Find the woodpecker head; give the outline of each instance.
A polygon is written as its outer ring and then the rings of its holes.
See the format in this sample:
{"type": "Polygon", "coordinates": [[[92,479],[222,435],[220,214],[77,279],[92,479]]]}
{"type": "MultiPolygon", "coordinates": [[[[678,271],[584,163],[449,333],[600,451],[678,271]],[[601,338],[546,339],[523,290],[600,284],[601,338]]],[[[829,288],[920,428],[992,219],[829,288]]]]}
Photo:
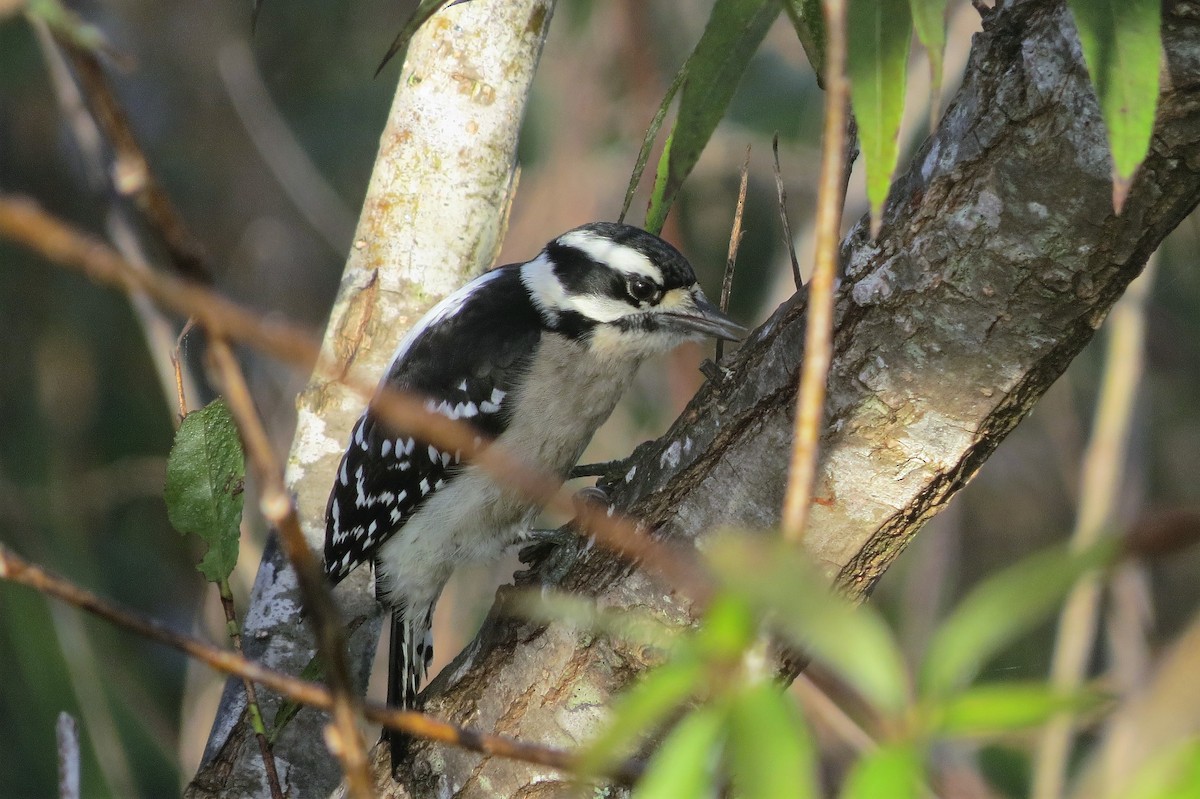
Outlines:
{"type": "Polygon", "coordinates": [[[685,340],[713,337],[736,341],[746,330],[727,317],[705,297],[686,258],[667,242],[639,228],[617,223],[592,223],[567,232],[550,242],[538,257],[521,266],[521,278],[550,329],[590,343],[595,348],[649,355],[669,350],[685,340]]]}

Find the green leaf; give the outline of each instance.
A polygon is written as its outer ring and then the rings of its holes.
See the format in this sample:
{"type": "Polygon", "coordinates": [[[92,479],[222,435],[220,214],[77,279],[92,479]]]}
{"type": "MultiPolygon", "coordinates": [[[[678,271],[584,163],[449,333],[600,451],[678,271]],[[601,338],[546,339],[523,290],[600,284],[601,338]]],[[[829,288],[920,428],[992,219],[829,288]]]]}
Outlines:
{"type": "Polygon", "coordinates": [[[1195,799],[1200,796],[1200,738],[1193,737],[1180,745],[1172,746],[1154,756],[1140,767],[1123,795],[1124,799],[1195,799]]]}
{"type": "Polygon", "coordinates": [[[714,767],[715,751],[720,743],[724,713],[716,706],[706,705],[689,714],[675,727],[649,762],[647,772],[635,787],[632,795],[634,799],[705,799],[714,795],[716,778],[714,767]]]}
{"type": "Polygon", "coordinates": [[[1080,577],[1090,570],[1110,562],[1115,550],[1111,541],[1074,555],[1061,546],[1037,553],[986,579],[974,588],[935,632],[927,650],[920,681],[923,695],[936,699],[953,693],[971,680],[984,663],[1017,638],[1031,630],[1050,616],[1080,577]]]}
{"type": "Polygon", "coordinates": [[[701,657],[709,661],[715,660],[728,661],[741,658],[757,638],[758,625],[751,608],[743,598],[719,593],[711,602],[705,616],[703,624],[695,639],[701,657]]]}
{"type": "Polygon", "coordinates": [[[705,676],[705,665],[691,653],[685,652],[671,661],[648,672],[615,702],[612,716],[605,729],[586,746],[580,762],[580,770],[584,773],[600,773],[626,755],[638,744],[641,738],[659,725],[698,691],[705,676]]]}
{"type": "Polygon", "coordinates": [[[240,523],[243,508],[244,456],[234,421],[223,401],[218,398],[203,409],[187,414],[177,432],[168,460],[164,495],[170,522],[180,533],[199,535],[208,545],[208,550],[198,568],[210,582],[218,582],[229,577],[237,561],[240,523]]]}
{"type": "Polygon", "coordinates": [[[944,53],[946,38],[946,0],[910,0],[910,8],[914,26],[919,40],[927,50],[931,72],[930,101],[931,129],[936,125],[944,65],[944,53]]]}
{"type": "Polygon", "coordinates": [[[730,713],[728,750],[730,766],[737,795],[743,799],[774,799],[780,797],[807,799],[821,795],[817,786],[817,765],[812,745],[802,719],[790,697],[770,682],[760,682],[748,688],[734,698],[730,713]]]}
{"type": "Polygon", "coordinates": [[[877,612],[869,606],[856,607],[829,591],[828,582],[800,550],[776,539],[764,540],[746,535],[728,535],[715,538],[707,548],[710,566],[732,594],[744,597],[795,645],[832,668],[881,710],[899,713],[908,705],[907,671],[898,644],[877,612]]]}
{"type": "Polygon", "coordinates": [[[1095,691],[1064,692],[1046,683],[1034,682],[1014,682],[975,686],[952,698],[933,711],[936,720],[931,731],[934,735],[957,736],[991,736],[1039,726],[1060,712],[1068,711],[1078,713],[1094,709],[1108,701],[1108,697],[1095,691]]]}
{"type": "Polygon", "coordinates": [[[857,122],[866,171],[867,193],[871,211],[872,236],[877,235],[881,224],[881,215],[898,159],[898,136],[904,105],[909,48],[913,29],[909,0],[850,0],[848,12],[848,52],[847,72],[851,82],[851,99],[857,122]]]}
{"type": "MultiPolygon", "coordinates": [[[[268,736],[269,742],[273,744],[291,720],[303,709],[304,705],[294,700],[285,698],[281,702],[272,721],[272,726],[268,736]]],[[[314,654],[300,674],[300,679],[311,682],[324,682],[327,670],[323,660],[319,654],[314,654]]]]}
{"type": "MultiPolygon", "coordinates": [[[[687,62],[676,74],[666,92],[655,115],[647,129],[632,172],[618,221],[623,223],[631,205],[634,195],[644,173],[653,144],[657,137],[669,107],[687,75],[687,62]]],[[[669,137],[665,147],[671,146],[669,137]]],[[[655,196],[659,196],[656,190],[655,196]]]]}
{"type": "Polygon", "coordinates": [[[797,36],[816,75],[819,85],[824,86],[825,34],[825,23],[820,0],[782,0],[784,10],[796,31],[797,36]]]}
{"type": "Polygon", "coordinates": [[[887,744],[863,756],[854,766],[843,784],[839,799],[917,799],[922,796],[924,776],[921,754],[914,745],[905,743],[887,744]]]}
{"type": "Polygon", "coordinates": [[[778,0],[716,0],[703,35],[685,65],[687,76],[683,84],[677,116],[669,138],[670,146],[665,149],[660,159],[658,175],[644,227],[651,232],[659,232],[683,182],[693,169],[727,107],[751,57],[758,48],[781,8],[778,0]]]}
{"type": "Polygon", "coordinates": [[[1135,172],[1148,153],[1159,91],[1159,72],[1162,58],[1160,0],[1069,0],[1087,66],[1106,124],[1114,165],[1114,205],[1119,212],[1135,172]]]}

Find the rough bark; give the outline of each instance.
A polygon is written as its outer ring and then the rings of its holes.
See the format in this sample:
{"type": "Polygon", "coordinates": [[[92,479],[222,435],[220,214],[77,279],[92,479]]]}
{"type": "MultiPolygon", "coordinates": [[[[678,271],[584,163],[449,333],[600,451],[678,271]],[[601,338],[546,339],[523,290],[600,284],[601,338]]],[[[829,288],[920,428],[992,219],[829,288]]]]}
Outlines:
{"type": "MultiPolygon", "coordinates": [[[[829,576],[852,595],[864,596],[917,532],[968,480],[1091,338],[1107,312],[1159,243],[1200,201],[1200,3],[1167,2],[1163,17],[1167,60],[1153,148],[1119,217],[1111,211],[1110,163],[1101,116],[1086,75],[1072,23],[1062,2],[1004,3],[977,37],[964,83],[935,131],[893,189],[880,240],[871,242],[864,219],[844,243],[827,416],[807,546],[829,576]]],[[[780,307],[727,364],[723,379],[706,385],[664,438],[642,447],[610,487],[617,506],[647,521],[659,536],[688,541],[723,523],[760,530],[776,525],[781,504],[805,314],[801,297],[780,307]]],[[[477,641],[426,690],[428,711],[456,722],[557,746],[579,745],[598,727],[610,698],[648,665],[652,652],[560,624],[532,624],[506,615],[504,591],[477,641]]],[[[570,795],[562,774],[425,743],[418,746],[387,795],[541,797],[570,795]]],[[[595,596],[602,607],[639,609],[677,626],[691,623],[688,602],[651,576],[592,549],[581,554],[559,587],[595,596]]]]}
{"type": "MultiPolygon", "coordinates": [[[[323,355],[351,373],[375,379],[382,374],[404,332],[435,302],[490,265],[498,252],[514,167],[517,140],[528,92],[552,13],[554,0],[518,0],[510,3],[468,3],[441,11],[416,35],[409,49],[323,346],[323,355]]],[[[297,427],[288,466],[288,487],[297,500],[305,535],[318,551],[323,547],[325,502],[350,429],[366,403],[359,394],[317,373],[299,399],[297,427]]],[[[264,554],[244,623],[246,654],[272,668],[298,675],[313,656],[311,636],[299,616],[300,600],[293,572],[272,542],[264,554]]],[[[268,795],[262,763],[247,724],[243,722],[244,696],[240,681],[231,681],[226,687],[201,768],[187,790],[190,797],[268,795]]],[[[275,747],[280,775],[289,797],[327,796],[340,782],[340,768],[324,746],[325,715],[305,710],[288,725],[275,747]]],[[[335,592],[349,623],[351,659],[364,690],[381,625],[367,570],[359,570],[335,592]]],[[[270,724],[279,700],[262,691],[265,717],[270,724]]]]}

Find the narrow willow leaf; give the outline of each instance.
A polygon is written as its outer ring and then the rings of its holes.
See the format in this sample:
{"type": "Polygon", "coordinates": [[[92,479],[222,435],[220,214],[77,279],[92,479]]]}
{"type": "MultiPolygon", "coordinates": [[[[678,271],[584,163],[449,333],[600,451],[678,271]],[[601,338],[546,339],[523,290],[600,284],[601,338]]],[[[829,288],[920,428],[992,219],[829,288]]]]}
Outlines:
{"type": "Polygon", "coordinates": [[[1098,546],[1073,555],[1061,546],[1038,553],[986,579],[972,590],[935,632],[927,650],[920,681],[923,695],[937,699],[955,692],[972,679],[984,663],[1013,641],[1047,619],[1063,600],[1076,581],[1088,571],[1108,563],[1116,549],[1110,541],[1098,546]]]}
{"type": "Polygon", "coordinates": [[[462,0],[421,0],[409,19],[393,41],[376,71],[376,77],[392,58],[399,55],[402,60],[412,38],[420,27],[442,8],[453,2],[458,2],[462,0]]]}
{"type": "Polygon", "coordinates": [[[1162,55],[1161,36],[1161,0],[1068,0],[1074,17],[1086,63],[1106,124],[1114,164],[1114,208],[1119,213],[1135,172],[1148,153],[1159,90],[1159,74],[1162,55]]]}
{"type": "Polygon", "coordinates": [[[687,76],[682,86],[678,111],[671,135],[671,145],[660,160],[659,172],[644,228],[653,232],[661,231],[665,219],[682,184],[695,165],[727,107],[751,57],[758,48],[781,9],[778,0],[716,0],[702,37],[688,59],[687,76]]]}
{"type": "Polygon", "coordinates": [[[701,657],[709,660],[728,661],[741,658],[754,643],[758,633],[758,624],[752,608],[744,597],[728,594],[718,594],[710,603],[701,629],[696,638],[696,645],[701,657]]]}
{"type": "Polygon", "coordinates": [[[817,76],[818,84],[824,88],[825,32],[825,23],[820,0],[782,0],[784,9],[795,30],[807,57],[817,76]]]}
{"type": "MultiPolygon", "coordinates": [[[[304,706],[294,700],[285,698],[281,702],[272,721],[272,726],[268,736],[269,743],[274,743],[283,730],[304,706]]],[[[324,682],[327,671],[323,660],[319,654],[314,654],[300,674],[300,679],[311,682],[324,682]]]]}
{"type": "Polygon", "coordinates": [[[1123,799],[1195,799],[1200,796],[1200,738],[1194,736],[1182,744],[1170,747],[1154,756],[1141,766],[1123,793],[1123,799]]]}
{"type": "Polygon", "coordinates": [[[633,789],[633,799],[707,799],[715,794],[716,784],[715,762],[725,716],[719,707],[707,705],[687,715],[668,736],[650,761],[646,774],[633,789]]]}
{"type": "Polygon", "coordinates": [[[667,663],[648,672],[616,701],[610,721],[595,739],[586,746],[580,760],[580,771],[584,773],[601,773],[610,765],[629,754],[639,743],[641,738],[652,731],[694,695],[699,689],[705,674],[704,664],[690,653],[684,652],[667,663]]]}
{"type": "Polygon", "coordinates": [[[829,590],[827,581],[800,551],[778,540],[764,540],[744,535],[728,535],[717,538],[706,548],[710,565],[729,593],[744,598],[797,647],[834,670],[879,709],[895,714],[907,707],[909,697],[907,671],[898,644],[877,612],[869,606],[855,607],[829,590]]]}
{"type": "Polygon", "coordinates": [[[198,568],[209,581],[217,582],[228,578],[237,561],[240,523],[243,507],[244,456],[234,421],[223,401],[217,399],[203,409],[187,414],[177,432],[168,460],[164,495],[170,522],[180,533],[198,535],[208,544],[208,550],[198,568]]]}
{"type": "Polygon", "coordinates": [[[791,698],[773,683],[763,682],[749,687],[734,698],[730,712],[727,750],[736,794],[741,799],[773,799],[780,797],[807,799],[821,795],[817,785],[817,763],[807,730],[791,698]]]}
{"type": "Polygon", "coordinates": [[[1108,701],[1108,697],[1095,691],[1064,692],[1046,683],[1032,682],[1014,682],[975,686],[948,700],[939,708],[932,710],[936,720],[930,732],[935,735],[956,736],[992,736],[1039,726],[1058,713],[1066,711],[1080,713],[1095,709],[1108,701]]]}
{"type": "Polygon", "coordinates": [[[919,40],[926,49],[928,55],[931,74],[930,97],[930,126],[931,130],[935,127],[939,110],[941,88],[944,66],[944,54],[946,39],[946,10],[947,0],[910,0],[910,7],[914,26],[919,40]]]}
{"type": "Polygon", "coordinates": [[[913,29],[909,0],[850,0],[848,12],[848,54],[847,72],[851,82],[851,99],[858,127],[866,171],[867,193],[870,206],[872,236],[877,236],[882,223],[881,215],[898,159],[898,137],[904,105],[909,48],[913,29]]]}
{"type": "Polygon", "coordinates": [[[863,756],[854,766],[843,784],[839,799],[917,799],[922,796],[924,775],[920,752],[911,744],[900,743],[886,745],[863,756]]]}
{"type": "Polygon", "coordinates": [[[653,143],[657,137],[669,107],[687,75],[688,62],[685,62],[673,79],[664,96],[656,113],[647,129],[632,172],[618,221],[623,223],[631,205],[634,195],[644,173],[653,143]]]}

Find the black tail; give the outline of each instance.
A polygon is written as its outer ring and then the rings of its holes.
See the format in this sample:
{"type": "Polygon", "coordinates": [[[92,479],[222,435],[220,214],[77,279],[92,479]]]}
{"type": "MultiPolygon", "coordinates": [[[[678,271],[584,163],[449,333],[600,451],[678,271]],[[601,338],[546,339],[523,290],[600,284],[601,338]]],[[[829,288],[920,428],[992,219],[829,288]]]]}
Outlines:
{"type": "MultiPolygon", "coordinates": [[[[392,610],[387,702],[389,706],[404,709],[415,709],[418,690],[432,659],[432,607],[410,609],[402,607],[392,610]]],[[[385,728],[382,736],[390,745],[393,772],[406,753],[408,737],[402,733],[385,728]]]]}

